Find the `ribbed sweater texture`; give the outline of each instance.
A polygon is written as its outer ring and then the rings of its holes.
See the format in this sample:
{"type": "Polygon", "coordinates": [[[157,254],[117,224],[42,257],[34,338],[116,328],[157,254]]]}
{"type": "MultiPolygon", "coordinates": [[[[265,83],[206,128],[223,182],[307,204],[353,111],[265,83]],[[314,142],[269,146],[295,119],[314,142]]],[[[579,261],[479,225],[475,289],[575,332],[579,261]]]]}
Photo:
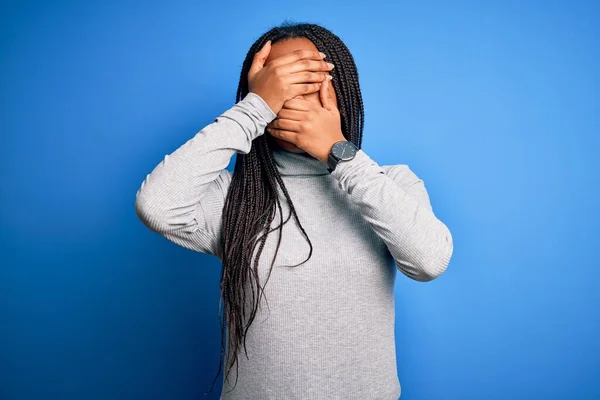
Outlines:
{"type": "MultiPolygon", "coordinates": [[[[397,400],[402,392],[396,363],[394,286],[397,271],[416,281],[431,281],[447,270],[453,250],[452,236],[447,226],[434,214],[424,182],[406,164],[380,165],[360,148],[352,161],[340,162],[331,174],[326,164],[306,153],[294,153],[275,147],[272,154],[301,224],[313,245],[310,260],[297,267],[278,267],[299,264],[308,258],[310,246],[293,217],[283,225],[279,250],[256,317],[247,333],[246,344],[248,359],[243,349],[238,357],[236,387],[236,366],[232,369],[228,381],[223,381],[221,400],[257,399],[306,400],[397,400]]],[[[277,116],[259,95],[250,93],[161,161],[145,178],[136,194],[135,209],[139,218],[148,228],[180,246],[222,259],[221,241],[223,206],[233,174],[226,169],[234,153],[248,154],[255,138],[265,133],[265,126],[277,116]]],[[[265,282],[277,244],[279,230],[269,233],[259,261],[260,284],[265,282]]],[[[272,229],[289,217],[290,207],[284,195],[279,191],[283,214],[274,219],[272,229]]]]}

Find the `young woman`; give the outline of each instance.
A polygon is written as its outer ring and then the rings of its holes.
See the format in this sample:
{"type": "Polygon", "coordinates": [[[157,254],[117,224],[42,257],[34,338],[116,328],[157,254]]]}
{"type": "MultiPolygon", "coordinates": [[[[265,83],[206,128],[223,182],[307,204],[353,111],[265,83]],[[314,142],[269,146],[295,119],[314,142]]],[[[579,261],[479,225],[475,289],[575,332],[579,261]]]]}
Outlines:
{"type": "Polygon", "coordinates": [[[349,50],[335,34],[315,24],[284,24],[265,33],[254,43],[243,62],[236,103],[171,154],[167,155],[142,182],[135,201],[137,215],[148,227],[174,243],[199,252],[215,255],[222,261],[222,334],[227,336],[221,343],[225,369],[221,399],[398,399],[401,392],[397,371],[394,335],[394,283],[397,270],[416,281],[430,281],[446,271],[454,248],[449,228],[434,215],[423,181],[405,164],[380,165],[361,149],[364,115],[357,70],[349,50]],[[234,173],[225,169],[236,152],[234,173]]]}

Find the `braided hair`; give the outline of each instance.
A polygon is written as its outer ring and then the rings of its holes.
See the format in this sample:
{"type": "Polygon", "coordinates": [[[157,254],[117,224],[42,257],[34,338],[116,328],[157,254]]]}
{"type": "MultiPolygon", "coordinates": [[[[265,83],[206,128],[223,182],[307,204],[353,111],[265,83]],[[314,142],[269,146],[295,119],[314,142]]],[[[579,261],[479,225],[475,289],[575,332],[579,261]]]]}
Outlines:
{"type": "MultiPolygon", "coordinates": [[[[276,228],[269,230],[278,209],[282,216],[281,204],[278,195],[278,186],[283,191],[291,210],[303,234],[309,242],[310,250],[308,258],[298,266],[309,260],[312,253],[312,244],[299,220],[291,199],[272,157],[273,138],[264,133],[253,140],[249,154],[237,154],[231,182],[223,208],[221,246],[223,253],[220,285],[222,297],[219,306],[219,317],[221,329],[221,359],[218,372],[213,381],[210,392],[220,372],[225,352],[224,340],[225,322],[222,312],[227,315],[228,349],[234,349],[226,353],[234,360],[228,369],[226,360],[227,380],[232,366],[236,363],[240,345],[243,343],[247,359],[246,334],[255,317],[263,287],[259,284],[258,262],[268,234],[276,229],[280,230],[276,253],[281,241],[281,227],[289,218],[276,228]],[[252,307],[246,323],[247,285],[251,288],[252,307]],[[253,261],[252,256],[257,245],[258,251],[253,261]]],[[[286,39],[299,38],[309,39],[336,67],[330,71],[340,113],[342,133],[346,139],[361,149],[364,118],[364,112],[356,65],[350,52],[341,39],[330,31],[316,24],[285,22],[265,33],[252,45],[243,62],[236,99],[236,104],[249,93],[247,76],[255,55],[269,39],[272,44],[286,39]]],[[[273,267],[273,260],[267,282],[273,267]]]]}

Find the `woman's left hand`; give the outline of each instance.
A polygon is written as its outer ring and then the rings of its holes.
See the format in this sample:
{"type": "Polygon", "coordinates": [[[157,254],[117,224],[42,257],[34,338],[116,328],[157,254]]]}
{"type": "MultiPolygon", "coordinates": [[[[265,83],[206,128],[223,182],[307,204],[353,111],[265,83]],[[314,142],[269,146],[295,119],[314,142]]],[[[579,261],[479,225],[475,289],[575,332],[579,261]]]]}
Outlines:
{"type": "Polygon", "coordinates": [[[340,113],[335,102],[329,92],[329,80],[322,82],[319,94],[322,106],[299,97],[286,101],[278,114],[278,117],[267,125],[267,131],[275,137],[292,143],[321,161],[326,163],[330,151],[334,143],[346,140],[342,133],[340,113]]]}

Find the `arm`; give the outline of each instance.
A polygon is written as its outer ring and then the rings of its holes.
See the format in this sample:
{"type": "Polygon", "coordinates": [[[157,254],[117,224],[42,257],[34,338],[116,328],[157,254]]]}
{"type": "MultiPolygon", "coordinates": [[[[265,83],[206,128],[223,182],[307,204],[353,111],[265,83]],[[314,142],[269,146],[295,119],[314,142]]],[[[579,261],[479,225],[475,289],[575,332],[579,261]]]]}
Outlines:
{"type": "Polygon", "coordinates": [[[423,282],[433,280],[445,271],[449,263],[453,250],[453,239],[448,227],[436,217],[433,211],[423,182],[406,165],[380,166],[363,151],[359,150],[354,159],[338,164],[332,175],[338,182],[340,188],[349,194],[353,203],[359,206],[363,216],[379,237],[384,241],[392,256],[399,271],[412,279],[423,282]]]}
{"type": "Polygon", "coordinates": [[[172,153],[166,156],[143,181],[136,194],[135,209],[139,218],[147,227],[179,245],[195,251],[221,256],[220,242],[222,210],[232,175],[226,168],[235,152],[247,155],[251,149],[252,141],[263,133],[267,124],[276,117],[265,101],[257,94],[250,92],[246,97],[221,115],[172,153]]]}

